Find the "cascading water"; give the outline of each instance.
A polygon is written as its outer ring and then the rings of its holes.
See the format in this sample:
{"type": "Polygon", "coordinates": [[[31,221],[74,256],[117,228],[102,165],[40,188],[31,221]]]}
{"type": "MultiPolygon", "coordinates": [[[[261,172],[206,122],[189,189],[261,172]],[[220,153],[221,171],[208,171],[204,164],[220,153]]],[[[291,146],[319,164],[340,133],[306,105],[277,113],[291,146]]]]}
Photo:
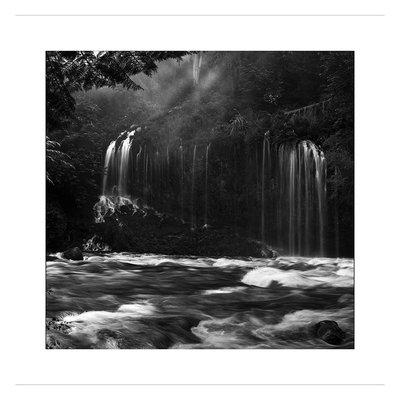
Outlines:
{"type": "Polygon", "coordinates": [[[324,256],[324,230],[326,203],[326,164],[324,155],[311,141],[303,141],[296,143],[286,143],[281,145],[279,149],[280,203],[281,210],[280,215],[280,223],[281,229],[286,230],[288,235],[287,239],[289,254],[297,254],[310,255],[314,253],[324,256]]]}
{"type": "Polygon", "coordinates": [[[145,145],[144,149],[143,162],[143,197],[145,201],[147,200],[148,188],[147,172],[148,166],[148,158],[147,149],[145,145]]]}
{"type": "Polygon", "coordinates": [[[168,185],[169,179],[170,162],[169,147],[170,146],[167,146],[166,151],[166,177],[165,181],[166,185],[168,185]]]}
{"type": "Polygon", "coordinates": [[[319,153],[315,155],[316,151],[315,145],[313,148],[314,160],[315,160],[317,193],[318,199],[318,207],[319,243],[320,247],[319,250],[319,254],[324,255],[324,225],[325,213],[326,191],[326,168],[325,157],[319,153]]]}
{"type": "Polygon", "coordinates": [[[194,83],[197,85],[199,82],[200,73],[202,61],[202,56],[201,52],[198,54],[196,53],[193,58],[193,75],[194,83]]]}
{"type": "MultiPolygon", "coordinates": [[[[198,216],[202,214],[205,226],[230,227],[240,234],[248,235],[278,249],[281,253],[312,256],[326,254],[326,161],[323,153],[312,141],[287,141],[279,145],[271,144],[269,134],[265,134],[261,140],[248,143],[240,142],[232,147],[227,146],[220,142],[194,143],[191,152],[182,141],[166,144],[163,150],[151,142],[147,136],[126,132],[108,146],[105,157],[101,209],[104,216],[104,210],[111,207],[110,203],[119,204],[130,202],[136,205],[139,198],[141,204],[188,219],[191,228],[195,230],[199,226],[198,216]],[[218,169],[212,174],[211,165],[216,165],[218,169]]],[[[332,239],[331,248],[335,245],[332,239]]]]}
{"type": "Polygon", "coordinates": [[[180,156],[180,204],[181,218],[183,221],[184,217],[184,152],[182,144],[182,142],[179,148],[180,156]]]}
{"type": "Polygon", "coordinates": [[[289,236],[289,250],[290,254],[295,254],[295,249],[294,244],[296,231],[294,230],[295,220],[298,216],[295,215],[295,181],[296,177],[298,178],[296,167],[296,154],[295,150],[290,152],[289,157],[289,183],[288,187],[289,193],[289,230],[288,228],[289,236]]]}
{"type": "Polygon", "coordinates": [[[135,132],[126,133],[126,136],[117,147],[116,141],[112,141],[108,147],[106,152],[104,164],[103,181],[102,195],[105,196],[129,197],[130,166],[131,150],[132,140],[135,132]]]}
{"type": "Polygon", "coordinates": [[[131,135],[127,135],[126,139],[124,139],[118,150],[119,167],[118,174],[118,195],[122,197],[127,197],[129,196],[127,188],[128,180],[130,153],[131,139],[131,135]]]}
{"type": "Polygon", "coordinates": [[[196,171],[196,157],[197,145],[195,145],[194,147],[193,154],[192,173],[192,177],[191,198],[191,228],[194,229],[196,228],[195,206],[195,191],[196,171]]]}
{"type": "Polygon", "coordinates": [[[334,194],[334,222],[335,240],[334,238],[335,244],[335,256],[339,258],[340,242],[339,218],[338,207],[338,192],[337,183],[339,176],[339,171],[337,167],[335,167],[335,171],[334,175],[335,179],[334,194]]]}
{"type": "Polygon", "coordinates": [[[309,165],[308,164],[309,160],[308,151],[308,147],[306,142],[302,143],[304,154],[304,160],[303,158],[304,169],[303,173],[304,179],[304,210],[305,208],[304,217],[305,230],[304,228],[305,235],[304,238],[305,254],[310,254],[310,245],[309,241],[310,233],[310,199],[309,186],[310,186],[308,178],[309,165]]]}
{"type": "Polygon", "coordinates": [[[210,143],[209,143],[206,148],[205,163],[205,203],[204,210],[205,208],[204,215],[204,227],[207,228],[208,226],[208,171],[209,155],[210,143]]]}
{"type": "MultiPolygon", "coordinates": [[[[139,150],[136,156],[136,171],[138,172],[139,170],[140,157],[142,153],[142,146],[140,146],[139,150]]],[[[140,181],[140,177],[138,173],[137,172],[137,183],[141,182],[140,181]]]]}
{"type": "Polygon", "coordinates": [[[261,239],[264,243],[266,238],[265,231],[265,217],[266,219],[265,213],[266,207],[265,200],[266,192],[265,194],[266,172],[266,167],[267,169],[266,163],[270,164],[270,145],[268,137],[268,131],[264,136],[263,142],[262,153],[262,162],[261,185],[261,239]]]}
{"type": "Polygon", "coordinates": [[[104,167],[103,180],[102,195],[106,195],[108,179],[111,174],[111,168],[112,168],[114,164],[115,150],[115,141],[112,141],[108,147],[106,153],[104,167]]]}

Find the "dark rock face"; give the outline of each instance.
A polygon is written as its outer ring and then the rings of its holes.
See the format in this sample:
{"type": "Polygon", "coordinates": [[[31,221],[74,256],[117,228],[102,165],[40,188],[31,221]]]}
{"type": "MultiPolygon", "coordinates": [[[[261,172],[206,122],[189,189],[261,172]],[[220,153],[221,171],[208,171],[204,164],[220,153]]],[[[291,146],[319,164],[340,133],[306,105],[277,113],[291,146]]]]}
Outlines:
{"type": "Polygon", "coordinates": [[[83,260],[83,256],[82,252],[78,247],[74,247],[74,248],[69,249],[62,253],[62,257],[66,259],[75,260],[83,260]]]}
{"type": "Polygon", "coordinates": [[[160,213],[150,208],[140,208],[124,204],[109,215],[105,216],[103,223],[97,224],[98,230],[96,234],[99,241],[108,245],[112,251],[128,251],[140,253],[154,253],[176,255],[184,254],[198,256],[220,257],[224,256],[233,257],[276,257],[276,253],[258,241],[246,238],[238,235],[229,228],[214,228],[210,227],[192,230],[188,224],[178,218],[165,214],[160,213]]]}
{"type": "Polygon", "coordinates": [[[46,258],[46,262],[49,261],[55,261],[59,260],[58,257],[49,255],[47,255],[46,258]]]}
{"type": "Polygon", "coordinates": [[[345,334],[343,330],[339,326],[336,321],[330,320],[324,320],[319,322],[313,326],[313,332],[316,337],[324,341],[329,344],[338,345],[342,344],[345,338],[345,334]]]}

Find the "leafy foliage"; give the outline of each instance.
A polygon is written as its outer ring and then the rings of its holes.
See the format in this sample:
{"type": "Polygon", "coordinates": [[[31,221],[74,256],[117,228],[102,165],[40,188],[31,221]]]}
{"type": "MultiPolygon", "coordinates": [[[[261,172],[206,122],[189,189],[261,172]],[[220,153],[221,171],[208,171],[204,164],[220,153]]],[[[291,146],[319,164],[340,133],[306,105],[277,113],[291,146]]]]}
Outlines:
{"type": "Polygon", "coordinates": [[[132,78],[140,73],[150,76],[157,70],[157,63],[170,58],[180,60],[187,52],[172,52],[160,51],[142,52],[120,51],[102,52],[84,51],[48,51],[46,55],[46,123],[47,127],[46,146],[47,210],[47,237],[50,248],[60,246],[63,242],[78,243],[92,224],[91,210],[98,194],[101,173],[102,153],[106,144],[118,129],[114,112],[104,117],[103,107],[93,103],[85,95],[77,96],[91,90],[106,87],[118,90],[136,91],[143,88],[132,78]]]}
{"type": "MultiPolygon", "coordinates": [[[[88,232],[91,222],[91,208],[100,190],[102,158],[107,145],[120,132],[135,124],[146,126],[147,140],[161,145],[179,146],[181,142],[203,144],[216,139],[231,153],[232,162],[241,162],[235,153],[242,143],[258,143],[268,129],[271,133],[271,142],[276,143],[290,139],[310,139],[322,148],[328,160],[328,194],[330,210],[340,209],[339,224],[342,253],[351,255],[353,243],[353,212],[354,114],[354,58],[352,52],[208,52],[203,54],[203,62],[198,85],[194,85],[191,75],[191,60],[182,52],[49,52],[46,56],[47,86],[47,124],[49,140],[48,147],[48,173],[52,183],[48,184],[49,202],[56,205],[59,212],[53,212],[54,221],[65,216],[72,241],[88,232]],[[312,119],[307,113],[293,117],[286,112],[315,104],[309,111],[316,113],[312,119]],[[181,60],[179,66],[174,62],[175,58],[181,60]]],[[[221,183],[219,190],[227,202],[216,211],[225,220],[246,218],[235,207],[247,197],[251,200],[257,196],[256,190],[247,194],[241,192],[240,186],[245,176],[231,176],[232,170],[216,161],[210,170],[218,172],[221,183]]],[[[333,213],[328,217],[332,221],[335,217],[333,213]]]]}
{"type": "Polygon", "coordinates": [[[70,163],[70,157],[65,153],[59,150],[60,148],[60,143],[56,141],[50,139],[46,136],[46,159],[47,163],[46,168],[46,177],[48,181],[52,184],[56,181],[61,181],[62,175],[75,167],[70,163]],[[49,175],[53,172],[54,176],[49,175]]]}
{"type": "Polygon", "coordinates": [[[47,122],[48,129],[64,126],[67,122],[66,118],[71,117],[74,111],[75,105],[74,92],[81,91],[87,91],[93,88],[109,87],[114,89],[118,84],[127,89],[138,90],[142,88],[132,79],[132,75],[136,75],[142,72],[149,76],[157,70],[157,62],[173,57],[180,59],[186,52],[168,52],[164,51],[142,52],[120,51],[102,51],[98,52],[88,51],[47,51],[46,56],[46,76],[47,122]]]}

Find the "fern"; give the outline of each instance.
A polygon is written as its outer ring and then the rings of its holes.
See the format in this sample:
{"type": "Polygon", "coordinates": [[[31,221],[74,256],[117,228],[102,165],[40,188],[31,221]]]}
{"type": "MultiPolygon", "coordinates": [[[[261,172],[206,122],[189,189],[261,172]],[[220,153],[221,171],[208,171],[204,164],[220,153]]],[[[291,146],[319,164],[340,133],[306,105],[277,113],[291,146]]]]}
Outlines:
{"type": "Polygon", "coordinates": [[[70,157],[65,153],[57,149],[61,147],[57,141],[51,140],[46,136],[46,178],[49,183],[54,184],[54,180],[52,175],[58,176],[61,173],[65,172],[69,170],[74,170],[75,168],[70,161],[70,157]]]}

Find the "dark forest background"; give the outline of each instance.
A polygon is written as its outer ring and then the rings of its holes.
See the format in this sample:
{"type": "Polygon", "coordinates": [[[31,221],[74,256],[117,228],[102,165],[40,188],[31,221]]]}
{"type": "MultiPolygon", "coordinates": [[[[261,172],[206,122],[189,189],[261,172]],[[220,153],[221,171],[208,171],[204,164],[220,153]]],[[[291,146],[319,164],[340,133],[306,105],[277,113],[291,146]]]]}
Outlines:
{"type": "MultiPolygon", "coordinates": [[[[194,84],[192,66],[194,54],[183,52],[88,52],[46,52],[46,149],[47,171],[46,190],[47,196],[46,221],[48,250],[59,250],[72,245],[80,245],[92,235],[94,229],[93,206],[100,195],[104,155],[108,145],[120,132],[135,126],[145,126],[151,141],[177,146],[181,143],[204,142],[219,137],[235,143],[258,140],[269,130],[274,143],[289,139],[310,139],[324,150],[328,163],[328,177],[327,181],[329,234],[336,228],[340,242],[331,245],[340,248],[340,254],[353,256],[354,110],[354,52],[203,52],[199,84],[194,84]],[[294,117],[286,112],[300,108],[320,104],[325,101],[324,112],[310,118],[308,113],[294,117]]],[[[226,216],[221,213],[221,221],[230,217],[229,209],[226,216]]],[[[233,196],[228,190],[226,196],[233,196]]]]}

